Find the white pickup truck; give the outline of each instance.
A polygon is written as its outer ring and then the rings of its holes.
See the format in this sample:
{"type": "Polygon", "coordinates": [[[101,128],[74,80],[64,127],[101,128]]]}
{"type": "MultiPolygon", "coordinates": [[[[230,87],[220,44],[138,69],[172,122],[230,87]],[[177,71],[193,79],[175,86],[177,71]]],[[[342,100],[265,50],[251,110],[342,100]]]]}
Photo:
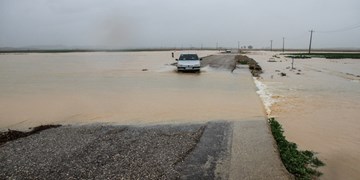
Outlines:
{"type": "Polygon", "coordinates": [[[181,54],[179,58],[180,59],[176,59],[177,63],[177,70],[180,71],[195,71],[199,72],[200,70],[200,62],[202,59],[197,56],[199,55],[195,54],[181,54]]]}

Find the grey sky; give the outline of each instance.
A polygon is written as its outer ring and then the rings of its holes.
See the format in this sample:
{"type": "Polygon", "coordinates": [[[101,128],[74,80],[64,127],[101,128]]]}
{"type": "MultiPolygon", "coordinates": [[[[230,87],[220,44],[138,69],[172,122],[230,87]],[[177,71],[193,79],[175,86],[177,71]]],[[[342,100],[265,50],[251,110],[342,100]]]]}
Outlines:
{"type": "Polygon", "coordinates": [[[274,40],[273,47],[279,49],[282,45],[282,37],[286,37],[286,47],[297,48],[307,48],[309,39],[309,29],[315,29],[313,47],[318,48],[324,48],[349,47],[360,48],[360,27],[347,31],[331,33],[319,33],[325,31],[337,30],[350,27],[360,26],[360,0],[354,0],[220,0],[57,0],[0,0],[0,47],[16,47],[40,45],[88,46],[95,47],[116,47],[123,48],[134,47],[199,46],[215,47],[217,41],[219,46],[236,47],[239,40],[241,45],[252,45],[258,48],[270,46],[270,40],[274,40]]]}

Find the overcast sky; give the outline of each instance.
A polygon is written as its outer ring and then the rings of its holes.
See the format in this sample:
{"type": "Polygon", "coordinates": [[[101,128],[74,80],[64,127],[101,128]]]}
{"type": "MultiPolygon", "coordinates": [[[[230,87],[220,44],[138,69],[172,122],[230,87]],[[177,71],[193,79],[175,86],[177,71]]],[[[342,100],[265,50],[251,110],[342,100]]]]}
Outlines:
{"type": "Polygon", "coordinates": [[[170,46],[183,47],[194,46],[215,47],[217,42],[219,46],[230,47],[237,47],[239,40],[241,45],[252,45],[257,48],[269,47],[272,39],[274,48],[282,48],[282,38],[285,37],[286,48],[307,48],[309,41],[309,30],[314,29],[313,42],[313,48],[329,48],[346,47],[360,48],[360,28],[352,28],[360,26],[360,0],[0,0],[0,47],[11,47],[59,45],[68,46],[129,48],[150,47],[165,47],[170,46]],[[325,33],[320,31],[341,31],[339,32],[325,33]]]}

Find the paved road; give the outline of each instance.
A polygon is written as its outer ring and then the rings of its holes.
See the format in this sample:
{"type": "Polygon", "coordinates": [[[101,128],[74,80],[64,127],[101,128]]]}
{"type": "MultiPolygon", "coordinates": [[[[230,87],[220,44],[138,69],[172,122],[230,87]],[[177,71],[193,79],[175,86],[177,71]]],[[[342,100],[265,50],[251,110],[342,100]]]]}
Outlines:
{"type": "Polygon", "coordinates": [[[202,58],[204,59],[201,61],[201,65],[202,67],[209,66],[213,68],[222,69],[224,69],[232,71],[234,70],[236,66],[235,55],[233,54],[225,54],[221,55],[213,55],[202,58]]]}
{"type": "Polygon", "coordinates": [[[220,121],[201,124],[168,125],[144,127],[124,126],[104,126],[98,125],[73,127],[65,126],[55,129],[50,129],[34,135],[4,144],[0,149],[0,179],[21,179],[25,178],[34,179],[180,179],[289,179],[277,156],[271,137],[268,132],[258,132],[267,128],[265,121],[258,121],[234,122],[220,121]]]}
{"type": "Polygon", "coordinates": [[[125,126],[103,126],[99,125],[72,127],[68,126],[47,130],[37,134],[5,144],[1,149],[0,158],[0,179],[20,179],[24,178],[35,179],[175,179],[179,178],[186,179],[196,179],[200,177],[213,180],[217,175],[214,174],[217,163],[224,157],[222,153],[229,151],[228,140],[229,124],[224,122],[214,122],[203,124],[174,126],[170,125],[166,126],[139,127],[125,126]]]}

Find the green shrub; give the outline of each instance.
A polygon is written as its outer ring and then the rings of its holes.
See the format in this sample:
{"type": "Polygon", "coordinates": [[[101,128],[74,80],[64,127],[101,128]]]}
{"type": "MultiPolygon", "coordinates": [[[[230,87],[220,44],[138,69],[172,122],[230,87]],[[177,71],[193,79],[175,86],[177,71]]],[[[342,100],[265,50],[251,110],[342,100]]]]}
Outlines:
{"type": "Polygon", "coordinates": [[[287,141],[283,133],[284,132],[281,125],[274,118],[270,118],[269,121],[272,133],[277,143],[280,154],[281,159],[284,165],[289,172],[294,175],[296,179],[314,179],[314,177],[322,176],[322,173],[316,170],[317,167],[326,165],[322,161],[315,157],[314,152],[310,151],[301,151],[297,149],[297,144],[287,141]]]}

